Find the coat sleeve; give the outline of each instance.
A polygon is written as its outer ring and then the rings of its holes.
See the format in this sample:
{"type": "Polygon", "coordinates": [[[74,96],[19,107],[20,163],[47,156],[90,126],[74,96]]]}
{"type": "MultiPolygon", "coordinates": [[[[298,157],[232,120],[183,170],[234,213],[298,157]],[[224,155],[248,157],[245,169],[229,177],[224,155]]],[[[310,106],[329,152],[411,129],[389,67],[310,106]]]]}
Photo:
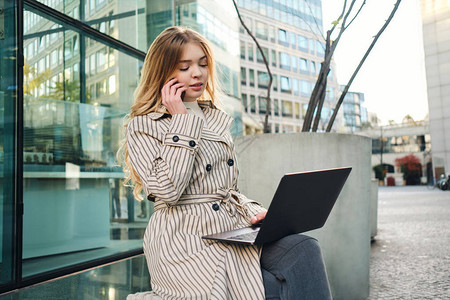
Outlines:
{"type": "Polygon", "coordinates": [[[263,207],[260,203],[255,200],[250,199],[243,195],[244,194],[239,193],[239,201],[246,213],[249,222],[252,217],[261,212],[267,211],[267,209],[263,207]]]}
{"type": "Polygon", "coordinates": [[[130,160],[133,167],[139,175],[143,185],[143,189],[147,196],[157,198],[165,202],[169,205],[175,205],[188,184],[191,177],[195,155],[198,149],[203,127],[203,121],[200,117],[190,114],[175,114],[172,117],[168,130],[162,133],[158,125],[159,120],[153,120],[145,116],[140,116],[132,119],[129,124],[126,137],[130,160]]]}

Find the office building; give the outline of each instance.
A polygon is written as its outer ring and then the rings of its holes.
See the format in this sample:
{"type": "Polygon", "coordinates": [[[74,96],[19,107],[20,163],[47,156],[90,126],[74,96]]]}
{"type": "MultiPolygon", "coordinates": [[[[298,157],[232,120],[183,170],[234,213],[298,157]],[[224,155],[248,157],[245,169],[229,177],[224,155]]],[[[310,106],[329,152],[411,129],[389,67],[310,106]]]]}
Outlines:
{"type": "Polygon", "coordinates": [[[449,24],[450,20],[450,2],[446,0],[422,0],[421,5],[426,74],[428,97],[429,116],[432,150],[432,158],[434,171],[434,175],[438,177],[442,174],[450,172],[450,28],[449,24]]]}
{"type": "MultiPolygon", "coordinates": [[[[282,0],[267,1],[251,0],[239,0],[238,5],[246,25],[253,33],[258,40],[267,59],[273,76],[269,123],[270,131],[274,133],[281,132],[300,132],[304,116],[306,112],[310,96],[323,59],[325,47],[323,37],[321,0],[308,1],[282,0]]],[[[262,130],[266,109],[266,90],[270,79],[261,55],[254,42],[241,25],[240,34],[241,78],[242,102],[245,110],[244,121],[247,134],[262,130]]],[[[326,94],[326,99],[322,112],[319,130],[323,129],[332,113],[337,95],[339,90],[333,64],[332,63],[326,94]]]]}

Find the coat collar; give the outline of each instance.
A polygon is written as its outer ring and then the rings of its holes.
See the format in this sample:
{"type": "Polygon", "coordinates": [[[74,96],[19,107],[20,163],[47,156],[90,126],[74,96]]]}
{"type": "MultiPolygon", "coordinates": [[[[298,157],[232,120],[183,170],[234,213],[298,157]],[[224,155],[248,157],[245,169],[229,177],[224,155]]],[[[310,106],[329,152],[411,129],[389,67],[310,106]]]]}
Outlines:
{"type": "MultiPolygon", "coordinates": [[[[165,115],[168,116],[170,116],[170,114],[166,108],[165,106],[161,105],[157,110],[148,114],[148,115],[152,120],[156,120],[159,119],[165,115]]],[[[211,100],[199,100],[197,101],[200,107],[204,110],[207,108],[217,109],[216,107],[211,100]]]]}
{"type": "MultiPolygon", "coordinates": [[[[226,130],[230,128],[232,122],[235,120],[231,117],[221,110],[216,107],[211,100],[198,100],[198,104],[202,109],[206,119],[208,127],[204,129],[205,133],[208,135],[208,133],[215,133],[221,136],[226,130]]],[[[148,115],[152,120],[156,120],[160,119],[164,117],[169,117],[170,114],[165,107],[161,105],[157,110],[148,114],[148,115]]]]}

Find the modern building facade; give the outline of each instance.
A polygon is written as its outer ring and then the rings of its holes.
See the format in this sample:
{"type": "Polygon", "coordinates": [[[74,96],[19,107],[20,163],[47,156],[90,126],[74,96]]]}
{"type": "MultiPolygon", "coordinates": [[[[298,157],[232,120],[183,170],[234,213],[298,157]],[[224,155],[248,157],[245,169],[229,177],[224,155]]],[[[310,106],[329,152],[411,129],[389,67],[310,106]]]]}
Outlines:
{"type": "MultiPolygon", "coordinates": [[[[281,132],[300,132],[309,99],[317,77],[324,54],[324,45],[322,23],[322,9],[320,0],[276,0],[272,1],[250,0],[239,0],[238,5],[246,25],[253,33],[258,40],[267,59],[273,76],[269,121],[270,131],[274,133],[281,132]]],[[[254,42],[241,25],[240,34],[241,77],[242,102],[245,110],[244,121],[247,134],[262,130],[266,109],[266,90],[270,79],[262,57],[254,42]]],[[[322,111],[320,129],[325,125],[331,115],[336,96],[340,92],[334,70],[334,65],[332,65],[327,89],[326,100],[322,111]]]]}
{"type": "Polygon", "coordinates": [[[423,0],[421,4],[425,61],[427,84],[430,128],[432,147],[432,154],[434,174],[437,177],[441,174],[450,172],[450,25],[450,1],[444,0],[423,0]]]}
{"type": "MultiPolygon", "coordinates": [[[[352,132],[356,132],[361,131],[368,122],[368,115],[367,108],[363,107],[364,99],[364,94],[357,92],[349,92],[345,96],[342,106],[343,112],[343,126],[346,131],[352,132]]],[[[345,87],[341,86],[341,91],[345,87]]]]}
{"type": "Polygon", "coordinates": [[[2,178],[0,197],[0,293],[112,261],[142,253],[142,236],[152,209],[149,201],[137,201],[122,183],[123,174],[114,157],[123,138],[123,119],[129,110],[147,49],[157,34],[172,24],[192,26],[212,42],[220,70],[219,75],[224,93],[222,100],[224,109],[236,118],[233,129],[233,135],[242,134],[240,91],[239,27],[232,3],[220,1],[174,1],[152,0],[42,0],[0,1],[0,129],[0,167],[2,178]]]}

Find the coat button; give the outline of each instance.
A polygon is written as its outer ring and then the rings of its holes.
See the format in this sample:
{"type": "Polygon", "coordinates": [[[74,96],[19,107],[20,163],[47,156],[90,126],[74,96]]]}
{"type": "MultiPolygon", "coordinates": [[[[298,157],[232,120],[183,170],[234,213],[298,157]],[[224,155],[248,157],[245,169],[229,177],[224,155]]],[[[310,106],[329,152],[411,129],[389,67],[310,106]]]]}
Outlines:
{"type": "Polygon", "coordinates": [[[175,135],[175,137],[174,135],[172,139],[173,141],[174,142],[178,142],[179,141],[179,137],[175,135]]]}
{"type": "Polygon", "coordinates": [[[212,206],[212,208],[214,211],[218,211],[220,208],[218,204],[216,203],[215,202],[212,206]]]}
{"type": "Polygon", "coordinates": [[[207,164],[206,167],[206,171],[209,171],[207,172],[211,171],[212,167],[211,164],[207,164]]]}
{"type": "Polygon", "coordinates": [[[229,166],[233,166],[234,164],[234,163],[233,159],[229,159],[227,162],[227,163],[229,166]]]}
{"type": "Polygon", "coordinates": [[[190,142],[189,140],[189,144],[191,147],[195,147],[196,146],[196,142],[192,140],[190,142]]]}

